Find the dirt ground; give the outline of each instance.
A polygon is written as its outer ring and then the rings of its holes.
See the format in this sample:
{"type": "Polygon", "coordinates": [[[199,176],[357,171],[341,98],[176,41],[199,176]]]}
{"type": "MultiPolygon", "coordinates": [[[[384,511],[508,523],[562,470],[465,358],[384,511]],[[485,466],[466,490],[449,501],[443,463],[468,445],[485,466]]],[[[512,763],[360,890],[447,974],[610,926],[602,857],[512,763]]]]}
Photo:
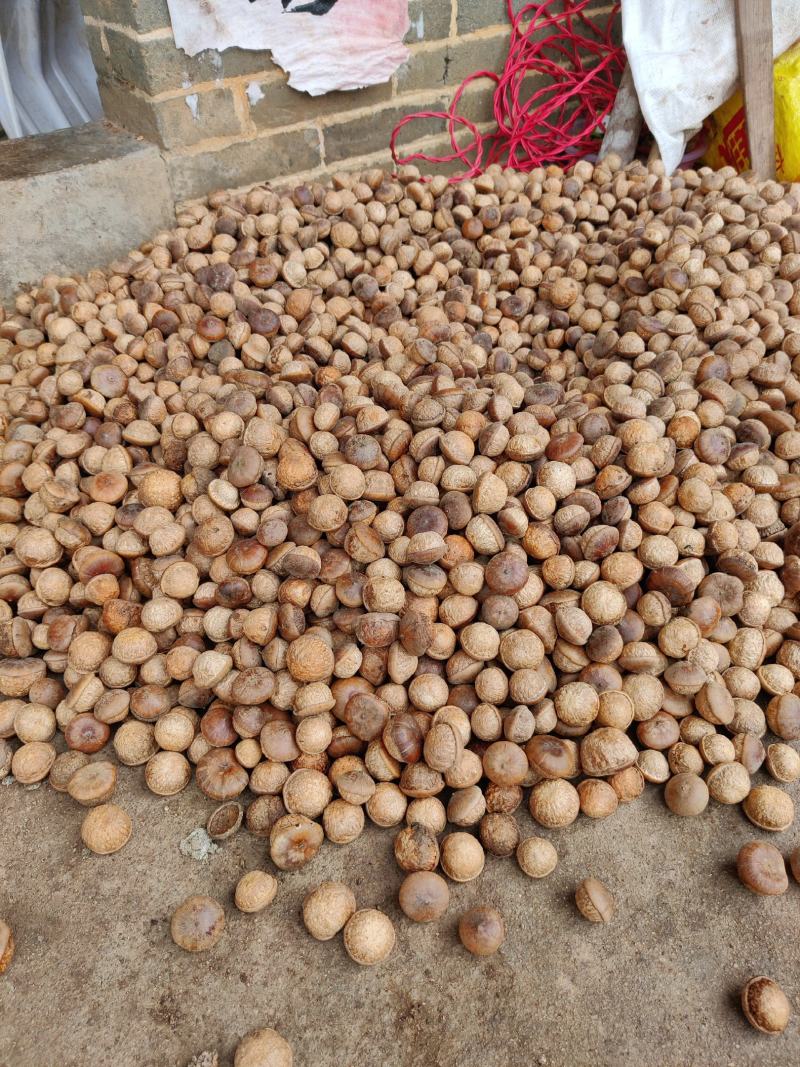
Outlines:
{"type": "MultiPolygon", "coordinates": [[[[230,1067],[237,1040],[252,1027],[274,1026],[291,1042],[297,1067],[723,1067],[787,1067],[800,1063],[800,1015],[780,1038],[762,1037],[745,1024],[738,1006],[738,992],[749,977],[765,972],[779,981],[797,1009],[800,1005],[800,954],[798,950],[798,884],[782,898],[756,898],[737,882],[732,862],[741,843],[758,835],[738,810],[713,806],[700,818],[684,821],[667,813],[657,788],[601,825],[584,819],[553,837],[561,859],[555,874],[539,883],[526,878],[512,861],[489,857],[483,877],[452,889],[450,912],[434,927],[408,923],[395,905],[400,876],[391,854],[391,833],[370,827],[355,844],[343,848],[327,844],[312,864],[293,875],[281,875],[278,898],[267,911],[252,917],[235,912],[232,890],[242,871],[268,864],[264,842],[242,830],[205,861],[182,856],[178,844],[214,807],[192,786],[181,796],[162,800],[145,792],[138,772],[123,768],[117,798],[134,818],[134,833],[126,849],[111,857],[93,857],[78,839],[82,809],[47,787],[0,786],[0,915],[10,922],[17,938],[17,956],[0,982],[0,1067],[183,1067],[201,1050],[218,1051],[220,1067],[230,1067]],[[396,922],[398,942],[391,960],[375,968],[359,968],[347,958],[340,939],[318,944],[303,929],[298,912],[304,893],[325,878],[349,881],[361,906],[384,908],[396,922]],[[168,917],[183,897],[195,892],[215,894],[226,906],[227,926],[223,940],[208,954],[193,956],[180,951],[169,938],[168,917]],[[505,913],[509,937],[497,956],[478,962],[462,949],[455,934],[458,914],[478,901],[492,903],[505,913]],[[592,926],[576,913],[572,899],[575,884],[589,873],[604,879],[616,894],[618,913],[609,927],[592,926]]],[[[796,832],[771,837],[785,851],[799,842],[796,832]]],[[[524,835],[535,831],[526,811],[517,813],[524,835]]]]}

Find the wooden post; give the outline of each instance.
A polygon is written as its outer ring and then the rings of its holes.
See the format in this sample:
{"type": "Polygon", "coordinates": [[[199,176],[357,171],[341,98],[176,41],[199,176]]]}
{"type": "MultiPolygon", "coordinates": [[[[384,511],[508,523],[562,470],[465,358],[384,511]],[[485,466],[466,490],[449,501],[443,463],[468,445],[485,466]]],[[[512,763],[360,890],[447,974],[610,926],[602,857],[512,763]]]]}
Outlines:
{"type": "Polygon", "coordinates": [[[629,163],[634,157],[643,122],[637,94],[632,75],[630,65],[626,64],[617,92],[614,105],[608,119],[598,159],[602,159],[611,152],[617,153],[623,165],[629,163]]]}
{"type": "Polygon", "coordinates": [[[774,96],[773,77],[773,42],[771,0],[736,0],[736,20],[740,81],[746,112],[746,121],[751,167],[761,178],[775,178],[774,96]]]}

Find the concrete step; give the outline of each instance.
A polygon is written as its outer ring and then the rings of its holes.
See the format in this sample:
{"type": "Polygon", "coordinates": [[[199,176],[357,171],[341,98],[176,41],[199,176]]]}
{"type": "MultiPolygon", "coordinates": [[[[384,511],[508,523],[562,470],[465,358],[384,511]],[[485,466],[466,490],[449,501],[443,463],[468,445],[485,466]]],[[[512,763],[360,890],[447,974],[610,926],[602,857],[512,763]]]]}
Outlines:
{"type": "Polygon", "coordinates": [[[175,222],[174,205],[164,162],[157,147],[107,123],[90,123],[80,127],[26,138],[4,141],[0,145],[0,301],[8,305],[14,293],[26,285],[36,284],[46,273],[76,274],[107,264],[175,222]]]}

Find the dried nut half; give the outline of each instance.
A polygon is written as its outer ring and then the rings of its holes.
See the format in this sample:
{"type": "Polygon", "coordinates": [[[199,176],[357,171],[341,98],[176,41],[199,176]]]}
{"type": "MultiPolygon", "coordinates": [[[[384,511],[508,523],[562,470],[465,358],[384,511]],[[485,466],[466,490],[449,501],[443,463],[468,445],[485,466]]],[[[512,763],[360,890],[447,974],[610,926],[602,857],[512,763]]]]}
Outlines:
{"type": "Polygon", "coordinates": [[[106,803],[92,808],[86,815],[81,826],[81,838],[88,849],[98,855],[106,855],[119,851],[129,841],[132,830],[132,822],[129,815],[116,804],[106,803]]]}
{"type": "Polygon", "coordinates": [[[578,909],[585,918],[594,923],[609,923],[614,915],[614,900],[608,888],[597,879],[590,877],[581,882],[576,891],[575,898],[578,909]]]}

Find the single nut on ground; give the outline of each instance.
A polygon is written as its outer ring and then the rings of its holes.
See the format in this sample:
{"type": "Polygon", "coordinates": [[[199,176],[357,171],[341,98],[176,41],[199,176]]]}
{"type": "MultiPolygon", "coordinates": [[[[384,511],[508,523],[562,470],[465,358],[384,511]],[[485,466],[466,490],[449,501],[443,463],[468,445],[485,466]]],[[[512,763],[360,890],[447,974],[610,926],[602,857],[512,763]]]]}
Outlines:
{"type": "Polygon", "coordinates": [[[780,986],[773,980],[765,976],[758,976],[751,979],[742,990],[741,1001],[744,1014],[751,1026],[763,1033],[771,1035],[781,1034],[785,1030],[791,1015],[791,1005],[780,986]]]}
{"type": "Polygon", "coordinates": [[[170,924],[171,936],[176,945],[189,952],[201,952],[213,948],[221,938],[225,927],[225,918],[222,906],[213,898],[202,895],[193,895],[186,899],[174,912],[170,924]]]}
{"type": "Polygon", "coordinates": [[[347,844],[359,837],[363,830],[365,822],[364,810],[361,805],[353,804],[339,798],[328,804],[322,815],[323,826],[325,835],[328,840],[336,844],[347,844]]]}
{"type": "Polygon", "coordinates": [[[354,913],[347,922],[344,928],[344,946],[352,961],[364,966],[371,966],[385,961],[393,950],[396,939],[394,927],[388,916],[375,909],[362,909],[354,913]]]}
{"type": "Polygon", "coordinates": [[[57,753],[55,748],[50,742],[35,741],[24,744],[13,753],[9,770],[19,783],[26,785],[33,784],[42,780],[48,775],[55,761],[57,753]]]}
{"type": "Polygon", "coordinates": [[[238,881],[234,893],[234,903],[239,910],[246,913],[255,913],[262,910],[272,903],[276,895],[278,886],[277,879],[267,872],[259,870],[253,870],[245,873],[238,881]]]}
{"type": "MultiPolygon", "coordinates": [[[[619,799],[614,789],[607,781],[597,778],[587,778],[577,786],[581,812],[591,818],[596,819],[603,819],[615,814],[619,804],[619,799]]],[[[648,780],[654,780],[653,773],[649,775],[644,762],[640,762],[639,769],[648,780]]],[[[662,760],[666,768],[666,760],[660,752],[651,751],[651,756],[662,760]]],[[[662,778],[655,772],[655,780],[663,781],[669,777],[668,767],[662,778]]],[[[648,754],[643,752],[640,756],[644,757],[648,754]]]]}
{"type": "Polygon", "coordinates": [[[615,909],[613,896],[605,884],[592,876],[583,880],[576,890],[575,899],[578,909],[585,918],[594,923],[607,923],[611,921],[615,909]]]}
{"type": "Polygon", "coordinates": [[[743,885],[756,894],[768,896],[784,894],[788,888],[788,878],[783,856],[775,846],[767,842],[753,841],[742,846],[737,857],[737,874],[743,885]]]}
{"type": "Polygon", "coordinates": [[[446,911],[449,905],[450,895],[449,888],[444,878],[432,871],[416,871],[407,875],[399,890],[399,905],[404,914],[414,922],[425,923],[438,920],[446,911]]]}
{"type": "Polygon", "coordinates": [[[341,930],[356,911],[357,906],[355,897],[349,886],[341,882],[326,881],[308,893],[303,902],[302,913],[304,925],[311,936],[318,940],[323,941],[331,939],[341,930]]]}
{"type": "Polygon", "coordinates": [[[85,846],[97,855],[106,855],[119,851],[129,841],[132,831],[132,822],[129,815],[116,804],[106,803],[93,808],[85,816],[81,826],[81,837],[85,846]]]}
{"type": "Polygon", "coordinates": [[[278,1032],[270,1028],[263,1028],[251,1032],[242,1039],[237,1047],[234,1057],[234,1067],[292,1067],[293,1061],[293,1053],[290,1045],[278,1032]]]}
{"type": "Polygon", "coordinates": [[[743,810],[750,821],[759,828],[775,832],[781,832],[789,828],[794,820],[794,805],[790,796],[782,790],[774,786],[760,785],[753,788],[743,803],[743,810]]]}
{"type": "Polygon", "coordinates": [[[541,837],[533,836],[521,841],[516,851],[517,862],[522,871],[531,878],[537,879],[546,877],[554,871],[558,862],[558,855],[556,849],[550,841],[541,837]]]}
{"type": "Polygon", "coordinates": [[[700,814],[708,806],[709,794],[708,787],[701,777],[691,772],[683,772],[673,776],[666,784],[664,792],[664,797],[667,807],[676,815],[689,817],[700,814]]]}
{"type": "Polygon", "coordinates": [[[183,790],[190,783],[192,776],[191,764],[181,752],[163,750],[158,752],[149,759],[145,768],[145,781],[150,791],[160,796],[171,796],[183,790]]]}
{"type": "Polygon", "coordinates": [[[461,916],[458,926],[458,934],[463,946],[472,954],[478,956],[490,956],[500,948],[506,937],[505,921],[501,913],[491,906],[481,905],[467,911],[461,916]]]}
{"type": "Polygon", "coordinates": [[[15,943],[11,927],[4,920],[0,920],[0,974],[2,974],[9,966],[13,958],[15,950],[15,943]]]}

